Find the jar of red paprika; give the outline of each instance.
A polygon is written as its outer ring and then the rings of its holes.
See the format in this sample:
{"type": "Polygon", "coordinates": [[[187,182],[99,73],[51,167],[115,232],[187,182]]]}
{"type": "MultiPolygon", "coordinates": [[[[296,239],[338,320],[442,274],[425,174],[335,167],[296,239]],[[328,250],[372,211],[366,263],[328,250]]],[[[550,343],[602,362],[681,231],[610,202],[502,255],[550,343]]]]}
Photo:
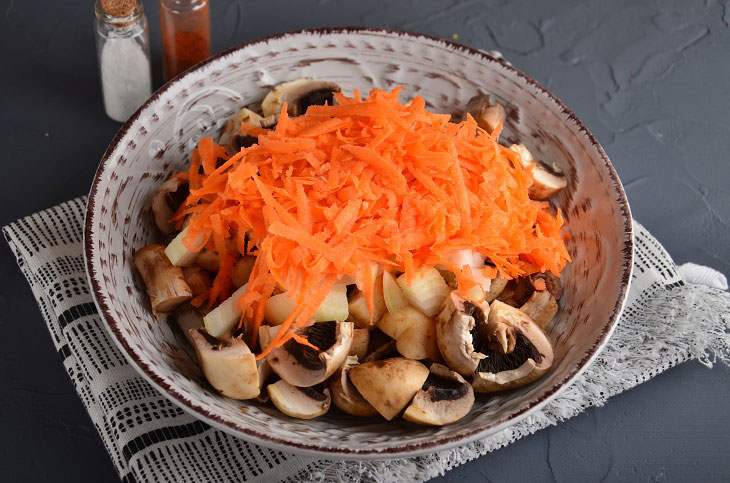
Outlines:
{"type": "Polygon", "coordinates": [[[208,0],[160,0],[160,16],[163,50],[163,68],[165,79],[168,80],[194,65],[210,56],[210,25],[209,4],[208,0]]]}

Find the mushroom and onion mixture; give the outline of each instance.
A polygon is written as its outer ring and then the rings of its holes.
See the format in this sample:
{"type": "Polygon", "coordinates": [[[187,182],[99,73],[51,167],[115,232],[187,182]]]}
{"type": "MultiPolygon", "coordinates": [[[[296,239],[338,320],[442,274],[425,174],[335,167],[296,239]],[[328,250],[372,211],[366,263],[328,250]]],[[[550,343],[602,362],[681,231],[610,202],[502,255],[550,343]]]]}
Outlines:
{"type": "Polygon", "coordinates": [[[427,112],[420,97],[401,105],[397,91],[372,91],[368,98],[344,96],[336,83],[302,78],[275,86],[259,106],[243,108],[227,122],[217,143],[205,137],[193,152],[189,169],[162,183],[151,202],[154,220],[167,244],[148,245],[135,252],[134,263],[143,278],[154,315],[174,319],[194,348],[204,377],[217,392],[229,398],[270,403],[289,417],[311,419],[329,412],[331,404],[351,416],[396,418],[439,427],[468,415],[476,394],[510,390],[533,382],[550,369],[554,357],[548,327],[557,312],[562,290],[560,272],[568,261],[562,215],[546,201],[568,186],[566,177],[556,165],[536,160],[524,145],[501,146],[498,139],[508,111],[490,95],[477,95],[467,103],[465,121],[451,122],[449,116],[427,112]]]}

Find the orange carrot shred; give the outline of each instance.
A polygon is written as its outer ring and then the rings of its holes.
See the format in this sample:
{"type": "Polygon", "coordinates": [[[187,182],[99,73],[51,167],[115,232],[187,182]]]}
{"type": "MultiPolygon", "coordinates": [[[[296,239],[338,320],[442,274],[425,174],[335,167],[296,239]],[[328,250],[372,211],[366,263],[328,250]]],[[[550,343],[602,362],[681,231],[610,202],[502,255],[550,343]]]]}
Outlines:
{"type": "MultiPolygon", "coordinates": [[[[373,262],[389,270],[404,271],[408,282],[422,269],[447,264],[455,250],[470,249],[483,255],[495,265],[482,268],[482,276],[514,278],[548,270],[558,275],[570,258],[564,242],[568,237],[561,211],[553,212],[548,203],[530,200],[527,191],[532,183],[532,169],[523,168],[515,152],[498,144],[496,135],[480,130],[471,116],[461,123],[451,123],[448,115],[429,113],[420,97],[407,106],[398,101],[400,88],[389,91],[373,89],[367,97],[336,95],[337,105],[310,106],[305,114],[291,118],[283,107],[276,128],[270,131],[242,123],[240,132],[257,136],[258,143],[231,156],[209,138],[203,138],[193,152],[189,169],[176,176],[189,181],[191,193],[174,218],[179,224],[188,216],[188,235],[184,241],[187,248],[212,247],[221,255],[222,265],[206,298],[213,304],[230,294],[233,262],[247,249],[257,256],[246,293],[237,301],[253,347],[268,299],[279,285],[294,295],[297,304],[267,349],[258,354],[258,359],[290,340],[310,345],[296,327],[306,327],[334,284],[346,275],[359,278],[368,307],[373,312],[373,262]]],[[[472,270],[452,266],[462,293],[476,284],[472,270]]],[[[535,287],[544,290],[544,282],[538,280],[535,287]]]]}

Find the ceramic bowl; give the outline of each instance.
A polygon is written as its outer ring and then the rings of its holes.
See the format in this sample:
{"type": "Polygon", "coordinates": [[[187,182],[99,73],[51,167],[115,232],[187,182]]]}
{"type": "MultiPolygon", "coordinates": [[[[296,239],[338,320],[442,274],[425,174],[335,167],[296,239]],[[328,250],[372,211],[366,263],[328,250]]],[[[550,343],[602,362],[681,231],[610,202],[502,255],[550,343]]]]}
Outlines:
{"type": "Polygon", "coordinates": [[[581,373],[606,343],[619,317],[628,288],[632,264],[632,226],[628,204],[618,176],[596,139],[566,106],[542,86],[507,63],[481,51],[423,35],[384,30],[349,28],[299,31],[250,42],[216,56],[171,81],[146,102],[120,130],[103,157],[90,192],[85,230],[85,251],[87,267],[96,303],[114,341],[141,375],[182,409],[207,423],[246,440],[280,450],[332,458],[362,459],[412,456],[456,446],[489,435],[536,411],[581,373]],[[241,107],[260,101],[273,84],[305,76],[338,82],[346,92],[405,86],[402,97],[420,95],[435,112],[459,112],[471,96],[486,89],[506,104],[510,117],[502,139],[524,143],[540,158],[556,162],[567,174],[570,186],[554,201],[564,212],[572,236],[568,247],[573,261],[564,271],[564,289],[560,310],[549,331],[555,346],[555,364],[542,379],[524,388],[492,396],[478,396],[472,411],[459,422],[440,428],[419,426],[401,419],[388,422],[378,418],[359,419],[331,411],[328,415],[309,421],[290,419],[267,405],[224,399],[207,386],[186,343],[171,324],[158,322],[150,312],[143,285],[133,269],[132,255],[137,248],[161,240],[150,214],[150,200],[158,185],[175,171],[185,167],[195,143],[204,135],[217,135],[226,119],[241,107]]]}

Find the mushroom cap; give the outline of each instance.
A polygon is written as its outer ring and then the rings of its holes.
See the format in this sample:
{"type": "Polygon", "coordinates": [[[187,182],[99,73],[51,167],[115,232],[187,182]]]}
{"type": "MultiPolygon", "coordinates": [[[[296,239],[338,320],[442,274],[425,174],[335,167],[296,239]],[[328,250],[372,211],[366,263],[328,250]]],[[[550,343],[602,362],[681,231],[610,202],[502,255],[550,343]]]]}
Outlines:
{"type": "Polygon", "coordinates": [[[525,277],[521,277],[521,278],[509,280],[502,291],[495,299],[514,307],[518,307],[524,304],[529,298],[535,289],[529,279],[525,277]]]}
{"type": "Polygon", "coordinates": [[[496,129],[499,124],[503,124],[507,117],[505,108],[488,94],[478,94],[470,99],[466,106],[466,112],[472,116],[480,127],[491,134],[496,129]]]}
{"type": "Polygon", "coordinates": [[[460,375],[439,364],[432,364],[430,368],[430,374],[423,387],[415,396],[411,404],[404,413],[404,418],[410,421],[426,425],[439,426],[452,423],[464,417],[472,408],[474,401],[474,392],[472,386],[460,375]]]}
{"type": "Polygon", "coordinates": [[[333,105],[333,93],[342,91],[340,86],[332,82],[317,80],[310,78],[302,78],[291,81],[282,83],[273,88],[266,96],[262,102],[262,108],[264,116],[279,115],[283,104],[287,102],[287,113],[293,117],[303,114],[310,105],[323,105],[326,101],[329,105],[333,105]]]}
{"type": "Polygon", "coordinates": [[[311,387],[297,387],[290,384],[283,380],[280,380],[275,383],[267,386],[267,391],[273,403],[278,410],[289,416],[301,419],[313,419],[326,413],[329,409],[331,400],[329,390],[325,388],[322,393],[311,387]]]}
{"type": "Polygon", "coordinates": [[[561,169],[554,163],[550,164],[537,160],[535,166],[532,171],[533,179],[533,183],[528,189],[528,196],[534,200],[545,200],[552,197],[562,190],[567,187],[567,178],[561,169]]]}
{"type": "Polygon", "coordinates": [[[165,235],[170,235],[176,231],[175,224],[170,221],[177,210],[185,200],[189,194],[189,184],[177,178],[171,178],[160,185],[151,203],[154,220],[159,230],[165,235]]]}
{"type": "Polygon", "coordinates": [[[239,338],[232,338],[226,341],[221,341],[210,335],[203,328],[189,330],[190,338],[196,351],[199,364],[206,378],[213,387],[224,396],[236,399],[250,399],[259,396],[259,375],[255,356],[250,350],[245,342],[239,338]]]}
{"type": "Polygon", "coordinates": [[[284,380],[295,386],[302,387],[309,387],[323,382],[343,364],[350,350],[353,336],[353,322],[320,322],[303,329],[299,329],[299,332],[307,335],[310,343],[325,350],[317,351],[292,339],[281,346],[273,349],[266,357],[273,370],[284,380]]]}
{"type": "Polygon", "coordinates": [[[352,357],[348,357],[348,361],[332,376],[329,388],[333,402],[339,409],[353,416],[367,417],[374,416],[379,413],[365,400],[350,380],[349,375],[350,370],[358,364],[352,357]]]}
{"type": "Polygon", "coordinates": [[[472,330],[481,330],[480,327],[486,324],[486,320],[490,310],[489,304],[483,303],[475,303],[467,300],[460,296],[456,292],[452,292],[445,302],[444,307],[437,320],[437,339],[438,347],[443,358],[449,368],[464,376],[469,376],[474,373],[480,360],[484,358],[484,354],[475,350],[473,345],[472,330]]]}
{"type": "Polygon", "coordinates": [[[393,419],[413,398],[428,377],[429,371],[422,363],[405,358],[395,358],[364,363],[352,368],[349,373],[350,379],[365,400],[369,403],[387,420],[393,419]]]}
{"type": "Polygon", "coordinates": [[[519,387],[533,382],[548,370],[552,364],[554,355],[551,342],[541,327],[522,311],[495,299],[491,305],[487,324],[481,336],[487,339],[486,358],[481,361],[474,375],[472,382],[475,392],[495,392],[519,387]]]}

